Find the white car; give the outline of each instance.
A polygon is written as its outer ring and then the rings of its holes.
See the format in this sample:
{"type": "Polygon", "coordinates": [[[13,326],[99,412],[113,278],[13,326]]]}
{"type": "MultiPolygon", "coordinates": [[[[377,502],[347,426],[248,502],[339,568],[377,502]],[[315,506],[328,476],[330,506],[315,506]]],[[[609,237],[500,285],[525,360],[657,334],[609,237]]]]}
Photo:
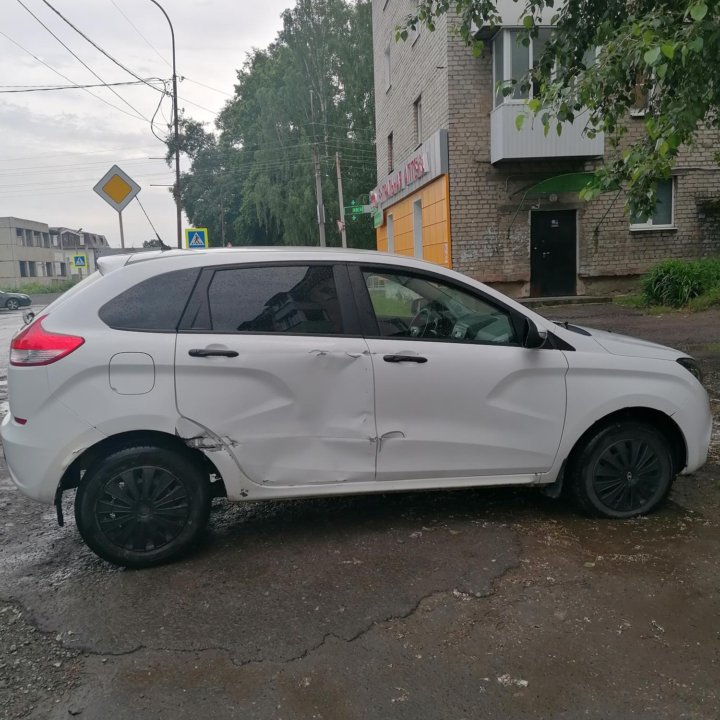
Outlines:
{"type": "Polygon", "coordinates": [[[665,498],[676,474],[692,472],[706,462],[712,417],[695,360],[675,350],[628,337],[551,322],[477,281],[421,261],[371,252],[280,248],[155,252],[98,259],[99,270],[48,307],[12,339],[9,374],[9,411],[0,429],[9,471],[16,485],[31,498],[56,505],[62,525],[61,494],[76,487],[75,516],[81,536],[100,557],[123,566],[151,566],[179,556],[194,544],[207,522],[212,496],[242,501],[441,488],[506,485],[544,486],[554,496],[565,486],[587,513],[623,519],[651,511],[665,498]]]}

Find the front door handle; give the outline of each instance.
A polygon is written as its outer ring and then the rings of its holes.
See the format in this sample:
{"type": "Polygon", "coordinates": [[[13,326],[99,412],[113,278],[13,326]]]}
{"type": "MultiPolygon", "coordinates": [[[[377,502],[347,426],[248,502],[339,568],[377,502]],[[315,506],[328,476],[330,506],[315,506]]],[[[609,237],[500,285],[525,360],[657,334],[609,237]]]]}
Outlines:
{"type": "Polygon", "coordinates": [[[415,355],[395,354],[390,354],[383,357],[384,361],[391,363],[411,362],[421,364],[428,362],[427,358],[420,356],[415,355]]]}
{"type": "Polygon", "coordinates": [[[237,351],[224,349],[199,349],[190,349],[188,354],[192,357],[208,357],[213,356],[232,357],[236,357],[240,354],[237,351]]]}

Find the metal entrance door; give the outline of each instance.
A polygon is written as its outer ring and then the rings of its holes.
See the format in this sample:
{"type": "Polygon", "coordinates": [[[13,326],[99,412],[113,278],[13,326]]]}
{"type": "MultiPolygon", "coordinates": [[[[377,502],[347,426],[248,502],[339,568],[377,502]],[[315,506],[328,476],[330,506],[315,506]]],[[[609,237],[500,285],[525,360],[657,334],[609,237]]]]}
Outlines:
{"type": "Polygon", "coordinates": [[[531,295],[535,297],[551,297],[575,295],[577,274],[577,227],[575,210],[562,210],[558,211],[532,211],[531,216],[531,295]]]}

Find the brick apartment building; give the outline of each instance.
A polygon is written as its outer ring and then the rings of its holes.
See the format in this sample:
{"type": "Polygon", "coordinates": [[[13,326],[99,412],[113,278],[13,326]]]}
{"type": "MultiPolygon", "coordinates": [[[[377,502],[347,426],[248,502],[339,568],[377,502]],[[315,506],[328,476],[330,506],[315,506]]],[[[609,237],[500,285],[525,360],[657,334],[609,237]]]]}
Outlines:
{"type": "MultiPolygon", "coordinates": [[[[378,249],[424,258],[466,273],[517,297],[597,294],[624,289],[652,264],[667,258],[695,258],[720,253],[720,173],[713,157],[720,141],[718,132],[703,132],[693,147],[681,153],[670,181],[659,184],[656,215],[640,224],[626,216],[622,194],[610,193],[588,203],[579,200],[578,185],[606,157],[607,147],[602,134],[592,140],[582,134],[582,122],[564,126],[561,138],[552,133],[545,137],[541,123],[526,121],[522,130],[516,130],[515,117],[526,109],[524,99],[496,94],[496,79],[518,78],[530,69],[548,27],[528,49],[515,42],[523,4],[502,0],[497,4],[506,25],[493,36],[485,36],[487,48],[483,58],[475,58],[452,28],[453,18],[440,17],[434,33],[422,28],[405,42],[395,42],[395,29],[414,7],[413,0],[373,0],[373,23],[378,185],[370,195],[375,207],[378,249]]],[[[627,122],[642,122],[634,115],[627,122]]]]}

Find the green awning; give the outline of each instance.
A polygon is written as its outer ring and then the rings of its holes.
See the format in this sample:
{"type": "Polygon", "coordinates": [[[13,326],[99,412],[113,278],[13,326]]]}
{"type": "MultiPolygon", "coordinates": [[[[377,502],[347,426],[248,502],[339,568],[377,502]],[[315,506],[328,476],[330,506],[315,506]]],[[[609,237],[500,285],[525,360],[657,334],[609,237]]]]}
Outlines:
{"type": "Polygon", "coordinates": [[[580,172],[557,175],[546,179],[522,189],[514,194],[524,193],[524,197],[534,197],[545,195],[567,193],[578,193],[589,185],[594,176],[594,172],[580,172]]]}

